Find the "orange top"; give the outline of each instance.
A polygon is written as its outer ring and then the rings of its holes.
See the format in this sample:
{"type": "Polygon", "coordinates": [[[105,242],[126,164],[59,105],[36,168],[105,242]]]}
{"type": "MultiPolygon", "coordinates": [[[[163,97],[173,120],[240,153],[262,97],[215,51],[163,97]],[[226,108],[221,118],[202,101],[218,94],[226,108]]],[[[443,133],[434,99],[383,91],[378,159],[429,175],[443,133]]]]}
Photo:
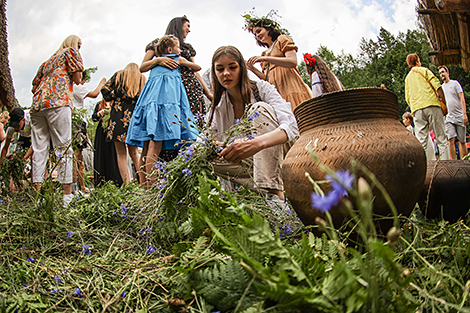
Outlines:
{"type": "MultiPolygon", "coordinates": [[[[292,110],[300,104],[305,101],[312,98],[311,92],[308,86],[304,83],[300,74],[297,68],[284,68],[271,63],[263,62],[261,65],[267,77],[267,81],[275,86],[280,95],[287,101],[291,103],[292,110]]],[[[287,51],[294,50],[297,52],[298,49],[291,38],[285,35],[280,35],[274,44],[271,51],[266,51],[262,53],[263,56],[284,57],[287,51]]]]}

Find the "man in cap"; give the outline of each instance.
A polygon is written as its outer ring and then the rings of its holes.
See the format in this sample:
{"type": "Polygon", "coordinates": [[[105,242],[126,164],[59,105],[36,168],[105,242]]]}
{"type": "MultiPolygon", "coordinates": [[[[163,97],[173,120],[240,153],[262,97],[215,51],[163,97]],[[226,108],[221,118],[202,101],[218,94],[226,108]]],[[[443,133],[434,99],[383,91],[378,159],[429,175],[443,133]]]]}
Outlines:
{"type": "Polygon", "coordinates": [[[6,132],[6,138],[4,146],[1,152],[0,159],[0,164],[2,164],[4,160],[8,153],[13,136],[15,132],[19,132],[20,136],[17,143],[17,150],[28,149],[28,151],[25,156],[25,159],[27,159],[32,155],[33,151],[31,145],[31,121],[30,117],[29,110],[25,111],[17,106],[10,114],[10,120],[9,125],[6,132]]]}

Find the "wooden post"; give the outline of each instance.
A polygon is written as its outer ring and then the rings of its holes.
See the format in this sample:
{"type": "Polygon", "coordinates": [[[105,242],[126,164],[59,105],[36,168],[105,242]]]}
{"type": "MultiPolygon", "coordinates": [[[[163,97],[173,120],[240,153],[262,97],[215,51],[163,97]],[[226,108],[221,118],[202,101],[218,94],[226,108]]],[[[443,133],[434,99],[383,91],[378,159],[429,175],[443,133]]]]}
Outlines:
{"type": "Polygon", "coordinates": [[[461,61],[463,69],[467,72],[470,70],[470,34],[469,30],[470,26],[470,20],[469,15],[460,13],[457,14],[460,42],[460,47],[461,61]]]}

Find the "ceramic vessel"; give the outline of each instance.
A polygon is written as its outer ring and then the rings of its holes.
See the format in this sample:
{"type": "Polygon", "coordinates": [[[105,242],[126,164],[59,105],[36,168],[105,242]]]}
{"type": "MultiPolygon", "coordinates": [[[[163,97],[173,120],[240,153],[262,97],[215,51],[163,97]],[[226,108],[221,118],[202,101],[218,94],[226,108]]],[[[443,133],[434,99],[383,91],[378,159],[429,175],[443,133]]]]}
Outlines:
{"type": "Polygon", "coordinates": [[[470,160],[447,160],[445,161],[427,161],[428,169],[423,189],[420,196],[419,203],[422,213],[429,218],[442,218],[450,222],[455,222],[460,218],[464,217],[470,208],[470,160]]]}
{"type": "MultiPolygon", "coordinates": [[[[400,213],[408,215],[413,209],[423,185],[426,173],[426,159],[424,151],[418,140],[399,122],[397,97],[394,93],[380,88],[357,88],[323,95],[304,102],[295,109],[294,113],[298,121],[300,136],[288,153],[283,164],[282,175],[287,196],[303,223],[309,225],[314,224],[315,218],[323,215],[320,211],[312,209],[311,202],[312,185],[305,176],[306,171],[315,180],[325,180],[325,174],[313,161],[306,148],[310,148],[318,157],[319,161],[334,169],[349,169],[351,158],[359,161],[376,175],[377,179],[384,185],[400,213]]],[[[385,216],[391,213],[383,198],[376,188],[374,188],[374,212],[385,216]]],[[[336,226],[340,225],[344,218],[340,210],[334,207],[331,211],[336,226]]]]}

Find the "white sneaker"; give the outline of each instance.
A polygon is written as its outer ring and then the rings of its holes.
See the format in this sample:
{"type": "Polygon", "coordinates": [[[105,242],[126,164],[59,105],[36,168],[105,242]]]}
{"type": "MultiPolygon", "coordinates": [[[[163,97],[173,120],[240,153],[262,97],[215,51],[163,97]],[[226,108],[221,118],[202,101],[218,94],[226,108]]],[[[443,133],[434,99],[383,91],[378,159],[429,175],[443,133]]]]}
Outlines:
{"type": "Polygon", "coordinates": [[[63,197],[63,207],[66,208],[67,208],[71,201],[73,200],[74,196],[73,194],[64,194],[63,197]]]}

